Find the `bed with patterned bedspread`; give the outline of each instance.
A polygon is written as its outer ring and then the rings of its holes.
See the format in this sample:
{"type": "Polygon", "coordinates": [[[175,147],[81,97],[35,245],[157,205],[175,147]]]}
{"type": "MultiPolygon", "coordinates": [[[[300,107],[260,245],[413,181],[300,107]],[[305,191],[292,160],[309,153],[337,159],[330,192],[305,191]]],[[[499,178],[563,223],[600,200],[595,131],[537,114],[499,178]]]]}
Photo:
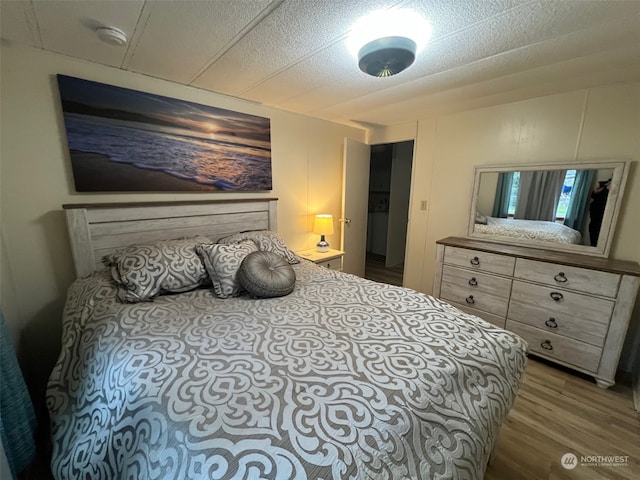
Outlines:
{"type": "Polygon", "coordinates": [[[565,225],[559,223],[548,221],[516,219],[508,218],[486,217],[487,224],[476,223],[474,229],[474,233],[479,233],[503,237],[551,242],[566,244],[580,244],[582,240],[582,236],[580,232],[565,225]]]}
{"type": "Polygon", "coordinates": [[[377,283],[303,262],[293,266],[297,277],[294,292],[285,297],[258,300],[245,295],[224,299],[216,298],[209,287],[158,297],[151,302],[123,303],[117,300],[116,287],[106,269],[74,282],[69,291],[63,319],[62,351],[50,379],[47,401],[51,416],[53,449],[52,470],[57,479],[432,479],[436,478],[481,479],[501,426],[514,401],[524,372],[526,345],[518,336],[464,313],[443,302],[412,290],[377,283]]]}

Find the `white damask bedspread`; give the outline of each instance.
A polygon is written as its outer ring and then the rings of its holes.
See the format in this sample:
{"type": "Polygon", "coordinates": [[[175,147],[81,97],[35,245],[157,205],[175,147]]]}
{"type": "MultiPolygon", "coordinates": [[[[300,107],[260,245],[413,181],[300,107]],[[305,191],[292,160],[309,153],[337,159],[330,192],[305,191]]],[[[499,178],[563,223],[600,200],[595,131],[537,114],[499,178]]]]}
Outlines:
{"type": "Polygon", "coordinates": [[[75,282],[70,289],[64,315],[62,351],[50,379],[47,402],[51,416],[53,449],[52,470],[57,479],[431,479],[435,478],[480,479],[502,423],[514,401],[524,372],[526,344],[517,336],[464,313],[432,297],[402,288],[379,284],[303,262],[294,266],[297,277],[296,289],[287,297],[258,300],[245,296],[220,301],[207,289],[159,297],[149,303],[125,304],[117,302],[115,288],[105,271],[75,282]]]}
{"type": "Polygon", "coordinates": [[[580,232],[565,225],[554,222],[546,221],[514,219],[510,219],[491,217],[487,217],[487,224],[482,224],[476,223],[474,227],[474,232],[497,236],[553,242],[567,244],[580,244],[582,239],[580,232]]]}

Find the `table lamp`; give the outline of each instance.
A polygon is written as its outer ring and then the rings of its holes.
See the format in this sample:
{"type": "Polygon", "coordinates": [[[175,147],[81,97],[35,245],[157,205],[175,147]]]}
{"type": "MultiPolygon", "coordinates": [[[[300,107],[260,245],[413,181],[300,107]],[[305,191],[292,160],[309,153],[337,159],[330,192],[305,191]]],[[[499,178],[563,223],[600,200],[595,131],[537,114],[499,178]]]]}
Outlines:
{"type": "Polygon", "coordinates": [[[323,253],[329,251],[329,243],[325,239],[325,235],[330,235],[334,233],[333,222],[332,215],[328,214],[319,214],[315,215],[313,233],[320,235],[321,237],[320,241],[317,244],[317,251],[323,253]]]}

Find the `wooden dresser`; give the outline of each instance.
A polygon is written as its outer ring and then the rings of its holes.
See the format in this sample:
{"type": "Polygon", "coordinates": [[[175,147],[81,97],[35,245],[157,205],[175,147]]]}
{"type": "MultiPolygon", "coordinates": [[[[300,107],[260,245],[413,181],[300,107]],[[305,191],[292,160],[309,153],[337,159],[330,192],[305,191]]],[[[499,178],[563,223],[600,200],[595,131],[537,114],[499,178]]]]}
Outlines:
{"type": "Polygon", "coordinates": [[[437,242],[437,262],[434,283],[434,295],[465,311],[518,334],[528,342],[530,353],[594,376],[599,387],[605,388],[613,385],[620,354],[640,283],[640,267],[637,263],[486,242],[467,238],[450,237],[437,242]]]}

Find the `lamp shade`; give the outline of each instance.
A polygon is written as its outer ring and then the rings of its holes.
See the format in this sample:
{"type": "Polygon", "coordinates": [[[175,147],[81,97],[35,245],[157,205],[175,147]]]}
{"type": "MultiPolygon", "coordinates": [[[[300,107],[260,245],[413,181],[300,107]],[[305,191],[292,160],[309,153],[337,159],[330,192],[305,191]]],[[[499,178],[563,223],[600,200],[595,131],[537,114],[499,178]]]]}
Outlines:
{"type": "Polygon", "coordinates": [[[334,234],[333,219],[332,215],[328,214],[320,214],[315,216],[314,222],[313,233],[320,235],[330,235],[334,234]]]}

